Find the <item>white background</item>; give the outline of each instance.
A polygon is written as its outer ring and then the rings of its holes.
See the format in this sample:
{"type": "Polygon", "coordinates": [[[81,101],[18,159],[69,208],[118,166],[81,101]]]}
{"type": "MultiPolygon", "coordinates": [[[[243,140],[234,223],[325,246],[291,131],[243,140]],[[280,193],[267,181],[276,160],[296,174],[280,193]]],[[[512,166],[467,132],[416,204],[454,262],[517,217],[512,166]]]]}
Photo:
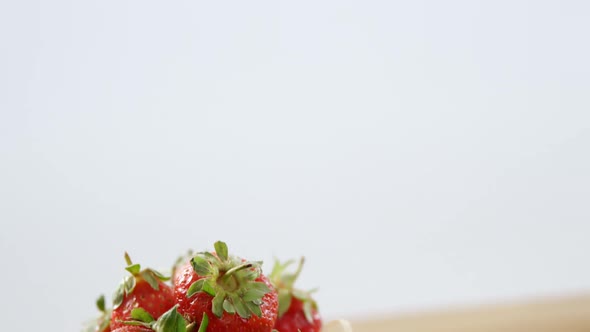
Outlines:
{"type": "Polygon", "coordinates": [[[306,255],[309,261],[300,286],[321,286],[317,298],[326,317],[353,317],[586,291],[590,289],[590,64],[590,5],[585,1],[158,1],[55,1],[2,1],[0,7],[0,212],[1,306],[3,330],[21,331],[34,325],[48,331],[77,331],[82,321],[94,315],[93,301],[100,292],[110,294],[124,274],[123,250],[147,265],[166,267],[186,248],[207,249],[216,239],[225,239],[233,251],[252,259],[306,255]]]}

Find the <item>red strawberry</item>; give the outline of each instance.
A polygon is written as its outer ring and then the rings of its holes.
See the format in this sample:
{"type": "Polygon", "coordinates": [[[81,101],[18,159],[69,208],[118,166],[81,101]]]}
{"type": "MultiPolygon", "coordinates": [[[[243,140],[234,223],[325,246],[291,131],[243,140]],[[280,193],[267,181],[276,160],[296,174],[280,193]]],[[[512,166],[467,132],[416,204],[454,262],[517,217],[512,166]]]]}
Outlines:
{"type": "Polygon", "coordinates": [[[125,321],[123,325],[112,332],[184,332],[188,331],[201,332],[205,332],[208,325],[208,319],[206,315],[201,322],[198,331],[195,330],[197,324],[194,323],[187,326],[186,320],[177,312],[177,306],[175,306],[163,314],[156,320],[145,310],[142,308],[136,308],[131,311],[132,320],[125,321]]]}
{"type": "Polygon", "coordinates": [[[172,281],[173,285],[176,279],[177,281],[177,273],[182,272],[184,268],[185,268],[187,264],[190,265],[190,261],[194,255],[193,251],[189,249],[186,254],[182,255],[178,257],[173,265],[172,269],[171,278],[172,276],[172,281]]]}
{"type": "Polygon", "coordinates": [[[111,314],[111,310],[107,310],[105,306],[105,298],[103,294],[96,300],[96,306],[101,313],[101,315],[87,324],[83,331],[86,332],[111,332],[110,324],[111,314]]]}
{"type": "Polygon", "coordinates": [[[301,258],[299,265],[295,273],[291,274],[284,273],[285,269],[294,261],[289,261],[284,264],[276,261],[270,276],[272,282],[278,291],[279,307],[279,316],[275,324],[274,328],[281,332],[319,332],[321,329],[322,321],[318,311],[317,304],[311,297],[311,292],[305,292],[294,288],[294,284],[300,273],[305,259],[301,258]]]}
{"type": "Polygon", "coordinates": [[[126,326],[124,322],[133,318],[132,314],[132,310],[136,308],[142,308],[151,316],[157,318],[174,306],[174,298],[172,289],[162,281],[169,280],[157,271],[150,269],[141,270],[140,265],[132,263],[127,253],[124,254],[128,265],[126,268],[132,275],[125,278],[114,294],[113,299],[113,309],[111,317],[111,329],[115,329],[126,326]]]}
{"type": "Polygon", "coordinates": [[[268,332],[272,331],[277,315],[278,309],[277,294],[266,276],[261,273],[260,266],[261,262],[248,262],[236,257],[228,255],[228,249],[225,243],[218,241],[215,245],[215,253],[203,252],[198,253],[186,264],[177,271],[174,283],[174,293],[179,312],[190,322],[199,322],[206,313],[208,317],[208,330],[218,332],[268,332]]]}

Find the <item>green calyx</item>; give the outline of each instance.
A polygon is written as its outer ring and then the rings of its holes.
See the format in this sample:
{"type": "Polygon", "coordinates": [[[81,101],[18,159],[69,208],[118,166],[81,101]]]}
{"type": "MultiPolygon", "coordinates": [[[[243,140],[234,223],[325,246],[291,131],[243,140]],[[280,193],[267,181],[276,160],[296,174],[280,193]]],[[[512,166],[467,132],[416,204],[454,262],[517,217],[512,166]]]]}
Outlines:
{"type": "Polygon", "coordinates": [[[276,259],[271,273],[269,277],[272,284],[277,289],[279,306],[278,311],[279,317],[282,317],[289,309],[293,298],[300,300],[303,304],[303,311],[306,318],[310,323],[313,323],[313,311],[318,309],[317,303],[312,298],[311,294],[317,290],[305,291],[295,288],[294,285],[302,270],[304,262],[304,256],[300,260],[295,272],[291,273],[287,273],[286,270],[296,261],[290,260],[282,263],[276,259]]]}
{"type": "Polygon", "coordinates": [[[200,292],[206,293],[212,297],[212,311],[217,317],[221,317],[224,311],[231,314],[237,313],[241,317],[247,319],[253,314],[257,316],[263,315],[260,308],[263,296],[272,290],[265,283],[255,281],[261,274],[261,262],[244,262],[240,258],[229,255],[227,245],[223,242],[219,241],[214,244],[215,254],[207,252],[198,252],[190,261],[196,274],[202,278],[191,284],[187,292],[187,297],[191,297],[200,292]]]}
{"type": "Polygon", "coordinates": [[[127,264],[126,270],[132,275],[125,277],[113,295],[113,308],[116,309],[122,302],[125,296],[132,293],[138,280],[145,280],[155,291],[159,290],[159,281],[166,281],[170,279],[159,272],[155,270],[148,268],[142,270],[140,264],[134,264],[131,260],[127,252],[125,252],[125,260],[127,264]]]}
{"type": "Polygon", "coordinates": [[[85,332],[104,332],[110,324],[111,316],[111,310],[106,308],[105,303],[105,298],[102,294],[96,301],[96,306],[101,313],[100,316],[93,320],[88,322],[83,330],[85,332]]]}
{"type": "MultiPolygon", "coordinates": [[[[183,316],[177,311],[177,305],[160,316],[156,321],[147,311],[142,308],[134,308],[131,312],[131,316],[132,320],[124,322],[127,325],[143,326],[151,329],[156,332],[190,332],[194,331],[197,325],[194,323],[187,325],[187,323],[183,316]]],[[[205,313],[200,324],[197,332],[205,332],[208,325],[208,318],[205,313]]]]}

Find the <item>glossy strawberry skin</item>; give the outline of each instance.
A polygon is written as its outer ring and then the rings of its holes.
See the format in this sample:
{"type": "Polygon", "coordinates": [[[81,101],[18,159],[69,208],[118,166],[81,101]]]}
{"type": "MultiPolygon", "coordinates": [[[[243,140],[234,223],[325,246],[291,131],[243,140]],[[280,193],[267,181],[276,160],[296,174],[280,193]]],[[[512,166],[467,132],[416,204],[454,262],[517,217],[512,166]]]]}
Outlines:
{"type": "Polygon", "coordinates": [[[321,318],[317,310],[312,310],[312,314],[313,322],[309,322],[306,318],[303,309],[303,302],[293,296],[289,309],[280,317],[276,321],[274,328],[281,332],[318,332],[321,330],[322,322],[321,318]]]}
{"type": "Polygon", "coordinates": [[[271,332],[277,317],[278,305],[277,294],[267,277],[261,274],[256,281],[265,283],[272,291],[263,296],[260,308],[262,313],[260,317],[253,315],[248,319],[241,318],[238,314],[231,314],[224,311],[220,319],[212,313],[212,301],[213,297],[205,293],[201,292],[194,295],[188,299],[186,295],[188,289],[192,283],[202,278],[194,272],[193,268],[189,262],[179,269],[175,275],[174,286],[174,294],[178,307],[178,311],[190,322],[200,322],[204,313],[208,314],[209,320],[207,331],[222,332],[271,332]]]}
{"type": "Polygon", "coordinates": [[[167,284],[159,281],[159,290],[153,289],[145,280],[138,278],[136,285],[131,294],[125,295],[122,302],[117,308],[112,311],[111,320],[111,329],[115,330],[122,327],[129,327],[122,322],[131,320],[131,311],[136,308],[143,308],[155,319],[159,318],[163,313],[167,311],[175,305],[173,291],[167,284]]]}

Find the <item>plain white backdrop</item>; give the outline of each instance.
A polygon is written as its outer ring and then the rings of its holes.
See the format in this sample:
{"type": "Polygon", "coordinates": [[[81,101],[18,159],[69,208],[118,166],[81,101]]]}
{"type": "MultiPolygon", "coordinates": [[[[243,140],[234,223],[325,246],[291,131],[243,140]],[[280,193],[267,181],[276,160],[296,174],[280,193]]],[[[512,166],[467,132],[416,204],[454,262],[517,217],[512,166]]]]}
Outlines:
{"type": "Polygon", "coordinates": [[[7,332],[42,326],[45,331],[77,331],[84,320],[94,315],[93,301],[99,293],[110,294],[124,274],[122,252],[127,249],[136,260],[155,267],[168,267],[176,256],[189,248],[206,249],[217,239],[225,239],[234,251],[252,259],[288,258],[304,255],[309,259],[300,286],[321,288],[317,298],[326,317],[353,317],[586,291],[590,290],[590,48],[588,42],[590,6],[586,1],[114,1],[51,1],[2,1],[0,5],[0,272],[2,325],[7,332]]]}

